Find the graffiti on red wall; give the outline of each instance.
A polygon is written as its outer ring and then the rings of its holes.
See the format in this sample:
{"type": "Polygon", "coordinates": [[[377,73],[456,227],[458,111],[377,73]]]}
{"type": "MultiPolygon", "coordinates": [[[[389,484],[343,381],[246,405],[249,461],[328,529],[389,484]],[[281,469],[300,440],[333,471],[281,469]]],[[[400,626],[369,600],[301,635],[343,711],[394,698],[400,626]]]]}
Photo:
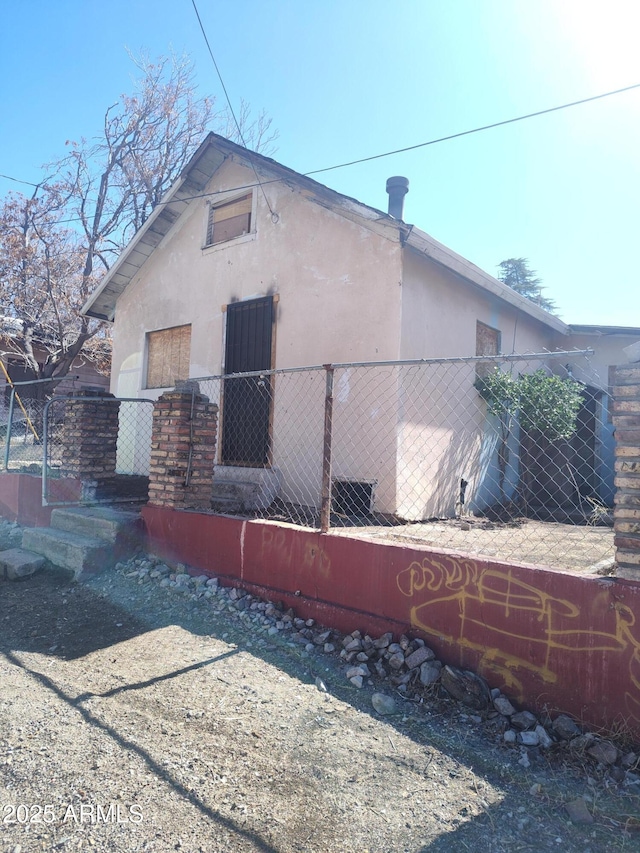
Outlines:
{"type": "Polygon", "coordinates": [[[579,655],[599,653],[621,656],[620,663],[628,678],[624,696],[626,713],[640,723],[640,630],[633,610],[612,594],[611,587],[598,587],[589,604],[589,619],[581,619],[581,608],[572,600],[555,596],[532,583],[525,582],[510,568],[487,567],[472,560],[439,560],[430,556],[414,562],[397,574],[397,586],[402,595],[412,600],[410,612],[412,625],[433,638],[476,652],[480,657],[480,668],[495,673],[522,702],[525,692],[520,676],[524,670],[534,674],[544,683],[551,685],[557,682],[559,664],[567,668],[568,654],[575,664],[579,655]]]}

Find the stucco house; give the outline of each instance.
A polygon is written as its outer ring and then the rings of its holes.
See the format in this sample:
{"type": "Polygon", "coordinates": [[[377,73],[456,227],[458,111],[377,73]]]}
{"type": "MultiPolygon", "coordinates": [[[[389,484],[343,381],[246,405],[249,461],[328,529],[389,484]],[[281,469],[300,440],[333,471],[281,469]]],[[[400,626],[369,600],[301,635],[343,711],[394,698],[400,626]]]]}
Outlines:
{"type": "MultiPolygon", "coordinates": [[[[609,367],[625,361],[622,349],[640,339],[640,329],[569,325],[524,298],[418,228],[403,221],[403,198],[409,183],[400,177],[388,180],[389,209],[386,213],[343,195],[264,156],[249,151],[217,135],[209,133],[185,169],[84,306],[85,314],[114,323],[111,391],[119,397],[156,397],[180,379],[336,363],[457,357],[594,348],[593,364],[602,381],[591,396],[601,424],[606,424],[606,388],[609,367]]],[[[376,510],[406,517],[427,517],[452,511],[455,500],[455,471],[444,498],[435,494],[416,505],[410,483],[426,480],[436,460],[427,455],[410,462],[410,446],[430,435],[429,400],[409,424],[401,412],[402,378],[383,403],[389,417],[377,428],[387,434],[388,456],[370,473],[366,456],[336,461],[339,471],[346,477],[376,480],[376,510]]],[[[317,453],[309,463],[308,442],[321,446],[322,423],[316,435],[301,434],[284,445],[278,440],[278,423],[287,413],[277,387],[269,403],[250,410],[256,424],[252,449],[233,440],[244,400],[231,401],[231,384],[222,401],[222,433],[219,440],[219,476],[266,477],[281,469],[284,457],[315,468],[320,464],[317,453]]],[[[597,471],[601,499],[610,500],[613,467],[610,429],[604,425],[594,437],[610,470],[597,471]]],[[[290,500],[295,498],[293,484],[276,475],[274,489],[290,500]]],[[[473,364],[465,380],[472,384],[475,377],[473,364]]],[[[480,495],[481,483],[473,483],[472,492],[480,495]]]]}

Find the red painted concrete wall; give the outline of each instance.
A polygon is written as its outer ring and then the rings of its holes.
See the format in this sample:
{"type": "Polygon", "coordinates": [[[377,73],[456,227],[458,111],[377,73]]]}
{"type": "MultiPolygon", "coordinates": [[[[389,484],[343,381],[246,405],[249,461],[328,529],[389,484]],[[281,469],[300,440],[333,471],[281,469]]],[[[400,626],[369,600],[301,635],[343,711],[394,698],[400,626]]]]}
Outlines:
{"type": "Polygon", "coordinates": [[[581,576],[534,567],[507,564],[449,552],[375,542],[301,529],[266,521],[249,521],[148,506],[143,509],[151,550],[166,559],[182,561],[199,570],[215,574],[274,600],[281,600],[305,617],[312,616],[327,625],[346,631],[357,628],[372,633],[409,631],[425,639],[444,662],[472,669],[527,708],[566,712],[590,725],[610,728],[623,721],[640,737],[640,584],[630,581],[581,576]]]}
{"type": "MultiPolygon", "coordinates": [[[[34,527],[43,527],[49,525],[53,506],[42,507],[42,480],[40,476],[18,473],[5,472],[0,474],[0,515],[12,521],[16,521],[23,526],[34,527]]],[[[67,478],[59,480],[50,480],[51,501],[77,501],[80,495],[81,485],[77,480],[67,478]]]]}

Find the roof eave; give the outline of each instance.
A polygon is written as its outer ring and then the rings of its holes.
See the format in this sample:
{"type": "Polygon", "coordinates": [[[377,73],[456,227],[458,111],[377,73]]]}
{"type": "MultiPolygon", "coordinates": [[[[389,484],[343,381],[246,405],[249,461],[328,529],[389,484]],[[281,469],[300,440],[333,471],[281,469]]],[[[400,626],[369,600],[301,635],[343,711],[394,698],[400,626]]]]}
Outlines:
{"type": "Polygon", "coordinates": [[[533,303],[497,279],[491,276],[469,261],[419,229],[411,227],[406,239],[406,244],[439,265],[451,271],[473,285],[503,301],[563,335],[569,334],[570,327],[561,320],[533,303]]]}
{"type": "Polygon", "coordinates": [[[613,326],[593,324],[569,324],[569,330],[571,334],[577,334],[599,336],[609,336],[616,335],[640,337],[640,327],[613,326]]]}

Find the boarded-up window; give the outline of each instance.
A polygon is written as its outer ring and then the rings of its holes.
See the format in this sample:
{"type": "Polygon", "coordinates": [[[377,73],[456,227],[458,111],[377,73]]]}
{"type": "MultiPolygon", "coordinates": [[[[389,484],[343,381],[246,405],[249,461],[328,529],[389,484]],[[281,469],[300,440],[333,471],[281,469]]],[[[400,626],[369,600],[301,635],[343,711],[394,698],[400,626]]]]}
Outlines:
{"type": "Polygon", "coordinates": [[[191,325],[185,325],[177,327],[170,328],[147,333],[147,388],[156,388],[173,387],[177,381],[189,379],[191,325]]]}
{"type": "MultiPolygon", "coordinates": [[[[501,336],[500,331],[488,326],[477,320],[476,327],[476,356],[495,356],[500,354],[501,336]]],[[[476,364],[476,373],[479,378],[485,378],[493,368],[492,362],[480,362],[476,364]]]]}
{"type": "Polygon", "coordinates": [[[476,356],[494,356],[500,354],[500,331],[490,327],[479,321],[476,324],[476,356]]]}
{"type": "Polygon", "coordinates": [[[216,206],[210,206],[206,240],[205,246],[213,245],[227,241],[239,236],[250,233],[251,227],[252,193],[243,196],[216,206]]]}

